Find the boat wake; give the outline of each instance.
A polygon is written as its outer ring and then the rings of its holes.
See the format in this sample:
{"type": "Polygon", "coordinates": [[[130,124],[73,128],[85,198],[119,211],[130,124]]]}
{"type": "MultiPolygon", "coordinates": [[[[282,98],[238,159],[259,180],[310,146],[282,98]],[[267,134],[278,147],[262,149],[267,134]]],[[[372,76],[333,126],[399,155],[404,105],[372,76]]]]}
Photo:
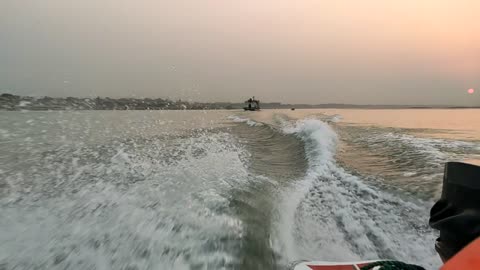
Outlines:
{"type": "Polygon", "coordinates": [[[232,120],[234,122],[241,123],[245,123],[250,126],[262,126],[263,124],[252,120],[252,119],[247,118],[243,118],[238,116],[231,115],[233,116],[229,116],[228,119],[232,120]]]}
{"type": "MultiPolygon", "coordinates": [[[[303,259],[345,261],[373,259],[397,259],[429,267],[439,266],[439,262],[433,250],[434,234],[427,226],[428,210],[432,203],[406,194],[393,192],[372,184],[337,161],[336,152],[341,137],[325,122],[318,119],[293,120],[275,114],[271,125],[243,117],[220,114],[203,118],[182,112],[127,112],[123,114],[99,112],[50,114],[24,113],[8,117],[19,125],[3,124],[0,135],[9,139],[0,145],[0,207],[0,269],[270,269],[279,269],[293,261],[303,259]]],[[[397,141],[409,141],[405,136],[397,141]]],[[[336,121],[324,120],[333,125],[336,121]]]]}
{"type": "Polygon", "coordinates": [[[365,184],[360,177],[353,175],[337,164],[335,154],[338,140],[337,135],[328,124],[316,119],[307,119],[285,124],[283,131],[287,134],[293,134],[303,141],[309,166],[306,176],[295,182],[283,192],[282,200],[279,204],[277,226],[273,242],[278,252],[286,255],[284,259],[288,261],[294,261],[303,259],[316,260],[346,261],[376,259],[396,259],[431,267],[438,266],[439,262],[433,249],[434,235],[427,225],[430,203],[416,199],[393,194],[365,184]]]}
{"type": "Polygon", "coordinates": [[[237,265],[241,263],[237,254],[242,248],[244,229],[243,221],[237,217],[231,207],[232,189],[248,185],[248,181],[260,181],[260,178],[250,177],[243,161],[248,155],[230,134],[222,132],[202,132],[190,136],[170,138],[158,137],[139,137],[99,148],[87,146],[72,149],[65,145],[49,152],[43,152],[31,157],[37,165],[30,165],[30,175],[8,175],[7,180],[8,196],[0,198],[0,269],[193,269],[218,269],[227,265],[237,265]],[[41,168],[57,168],[52,171],[41,168]]]}

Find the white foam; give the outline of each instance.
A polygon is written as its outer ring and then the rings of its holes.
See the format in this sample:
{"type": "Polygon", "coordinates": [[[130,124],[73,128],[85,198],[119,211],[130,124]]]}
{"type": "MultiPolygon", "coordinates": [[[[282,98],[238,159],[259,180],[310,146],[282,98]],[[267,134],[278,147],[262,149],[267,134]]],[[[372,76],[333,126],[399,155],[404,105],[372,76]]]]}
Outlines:
{"type": "Polygon", "coordinates": [[[289,134],[294,134],[303,140],[309,164],[309,169],[306,176],[285,193],[279,208],[280,216],[277,229],[278,242],[274,243],[275,248],[286,254],[288,260],[293,261],[302,259],[344,261],[364,259],[398,259],[431,267],[438,266],[439,262],[433,249],[434,235],[426,226],[428,215],[428,209],[423,202],[406,201],[394,195],[367,185],[357,177],[350,174],[336,164],[335,157],[337,134],[326,124],[316,119],[306,119],[286,126],[284,131],[289,134]]]}
{"type": "Polygon", "coordinates": [[[244,233],[244,225],[240,219],[224,210],[229,208],[231,187],[241,189],[252,178],[243,162],[244,156],[248,154],[228,133],[205,133],[195,137],[177,138],[167,141],[157,138],[143,144],[120,144],[110,155],[94,148],[81,147],[75,150],[66,147],[44,157],[44,167],[50,166],[52,170],[42,171],[38,168],[30,168],[38,171],[29,192],[24,186],[30,179],[23,175],[12,175],[7,180],[10,191],[9,195],[0,199],[0,265],[6,262],[6,267],[62,269],[70,267],[77,269],[122,269],[126,267],[141,269],[190,269],[193,265],[216,266],[235,262],[235,256],[229,248],[216,247],[212,250],[205,250],[215,243],[221,244],[222,239],[240,239],[244,233]],[[88,156],[105,157],[89,160],[88,156]],[[61,194],[47,195],[50,191],[61,194]],[[48,186],[51,181],[56,186],[48,186]]]}
{"type": "Polygon", "coordinates": [[[336,114],[332,116],[330,120],[332,122],[336,123],[341,121],[342,119],[343,121],[343,116],[339,114],[336,114]]]}
{"type": "Polygon", "coordinates": [[[419,153],[428,156],[429,163],[438,166],[449,160],[457,158],[457,157],[453,152],[464,149],[467,150],[479,147],[479,143],[460,141],[430,138],[425,138],[413,136],[413,135],[389,132],[385,133],[376,134],[366,139],[372,143],[379,142],[390,144],[397,144],[411,148],[413,153],[419,153]]]}
{"type": "Polygon", "coordinates": [[[228,119],[232,120],[232,121],[241,123],[245,123],[250,126],[263,126],[263,124],[252,120],[248,118],[243,118],[238,116],[232,115],[233,116],[229,116],[228,119]]]}

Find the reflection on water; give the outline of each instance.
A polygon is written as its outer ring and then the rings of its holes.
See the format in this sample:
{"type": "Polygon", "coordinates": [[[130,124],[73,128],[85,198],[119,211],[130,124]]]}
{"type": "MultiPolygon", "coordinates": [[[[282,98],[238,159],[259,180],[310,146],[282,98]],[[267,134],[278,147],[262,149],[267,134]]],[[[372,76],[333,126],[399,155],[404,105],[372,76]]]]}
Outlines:
{"type": "Polygon", "coordinates": [[[337,155],[338,160],[353,171],[367,175],[379,185],[386,185],[390,188],[395,187],[412,192],[423,198],[435,198],[440,195],[444,163],[448,161],[463,161],[473,163],[480,163],[480,121],[475,120],[480,113],[479,109],[453,109],[447,110],[431,109],[391,110],[316,109],[314,110],[269,110],[247,115],[259,121],[269,122],[280,115],[290,119],[317,118],[329,122],[339,135],[341,141],[337,155]]]}
{"type": "Polygon", "coordinates": [[[270,115],[278,113],[287,114],[291,117],[298,119],[304,118],[310,115],[339,115],[342,119],[338,124],[346,125],[373,126],[391,128],[399,128],[404,129],[422,136],[443,138],[457,140],[467,140],[480,141],[480,109],[406,109],[384,110],[348,109],[315,109],[313,110],[298,110],[294,111],[284,110],[270,110],[264,111],[257,115],[251,116],[256,119],[268,121],[270,115]]]}

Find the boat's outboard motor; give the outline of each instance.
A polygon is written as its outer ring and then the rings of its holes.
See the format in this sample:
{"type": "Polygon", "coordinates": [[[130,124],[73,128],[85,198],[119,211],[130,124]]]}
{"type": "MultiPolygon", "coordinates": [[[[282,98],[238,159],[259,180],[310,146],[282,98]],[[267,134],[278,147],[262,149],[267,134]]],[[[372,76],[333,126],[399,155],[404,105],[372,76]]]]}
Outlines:
{"type": "Polygon", "coordinates": [[[441,198],[431,209],[429,223],[431,227],[440,231],[440,236],[437,240],[435,247],[443,261],[446,261],[452,257],[471,242],[480,236],[480,166],[457,162],[450,162],[446,164],[443,182],[443,188],[441,198]]]}

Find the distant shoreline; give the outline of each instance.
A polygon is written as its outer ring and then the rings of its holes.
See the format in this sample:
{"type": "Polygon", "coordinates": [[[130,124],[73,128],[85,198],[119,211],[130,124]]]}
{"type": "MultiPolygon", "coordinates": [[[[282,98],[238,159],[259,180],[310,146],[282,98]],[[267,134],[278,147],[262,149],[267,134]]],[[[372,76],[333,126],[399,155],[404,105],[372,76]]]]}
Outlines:
{"type": "MultiPolygon", "coordinates": [[[[159,98],[155,99],[149,98],[140,99],[132,98],[122,98],[114,99],[106,97],[88,98],[69,97],[65,98],[39,97],[20,96],[9,94],[0,94],[0,111],[17,111],[28,110],[37,111],[72,110],[236,110],[243,109],[245,103],[219,102],[191,102],[179,100],[175,101],[159,98]]],[[[299,109],[480,109],[480,106],[447,106],[415,105],[368,105],[338,104],[334,103],[328,104],[318,104],[314,105],[304,104],[285,104],[277,102],[261,103],[261,109],[288,109],[292,108],[299,109]]]]}

